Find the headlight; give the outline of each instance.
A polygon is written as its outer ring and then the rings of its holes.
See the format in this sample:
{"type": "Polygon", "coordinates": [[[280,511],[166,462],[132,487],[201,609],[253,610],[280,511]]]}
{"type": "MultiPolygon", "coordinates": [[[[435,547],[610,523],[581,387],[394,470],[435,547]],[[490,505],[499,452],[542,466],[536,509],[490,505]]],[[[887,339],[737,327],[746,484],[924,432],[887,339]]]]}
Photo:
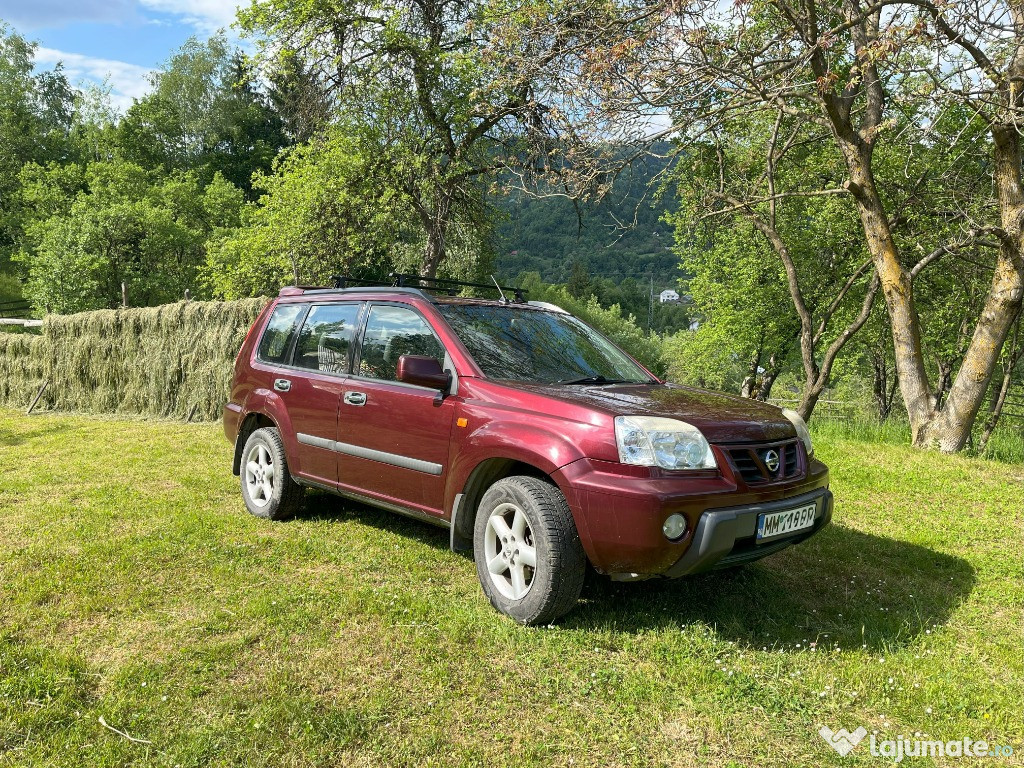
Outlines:
{"type": "Polygon", "coordinates": [[[790,409],[783,409],[782,414],[793,424],[798,436],[803,443],[808,457],[813,457],[814,451],[811,437],[806,423],[798,413],[790,409]]]}
{"type": "Polygon", "coordinates": [[[646,466],[658,466],[668,470],[691,469],[715,469],[717,464],[708,442],[697,428],[685,422],[669,418],[638,416],[620,416],[615,418],[615,432],[619,458],[622,463],[646,466]]]}

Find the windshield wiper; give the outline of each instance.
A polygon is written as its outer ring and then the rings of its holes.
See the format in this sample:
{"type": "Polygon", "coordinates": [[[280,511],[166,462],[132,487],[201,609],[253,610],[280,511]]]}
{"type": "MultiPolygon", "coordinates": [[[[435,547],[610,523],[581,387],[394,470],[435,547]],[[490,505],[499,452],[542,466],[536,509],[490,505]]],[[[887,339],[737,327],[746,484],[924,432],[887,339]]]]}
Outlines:
{"type": "Polygon", "coordinates": [[[638,383],[629,380],[621,379],[609,379],[601,375],[597,375],[578,378],[576,379],[560,380],[554,383],[565,385],[596,384],[609,384],[632,383],[638,383]]]}

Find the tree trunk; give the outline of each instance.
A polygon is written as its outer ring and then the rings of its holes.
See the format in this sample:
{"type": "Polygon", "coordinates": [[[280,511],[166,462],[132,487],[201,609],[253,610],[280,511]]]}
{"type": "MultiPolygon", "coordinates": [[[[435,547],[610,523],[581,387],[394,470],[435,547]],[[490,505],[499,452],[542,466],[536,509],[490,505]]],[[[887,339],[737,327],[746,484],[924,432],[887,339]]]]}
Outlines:
{"type": "Polygon", "coordinates": [[[889,412],[887,396],[889,390],[888,381],[888,366],[884,354],[880,354],[877,350],[872,352],[873,382],[873,395],[879,420],[884,422],[888,417],[889,412]]]}
{"type": "Polygon", "coordinates": [[[874,183],[873,174],[870,167],[871,156],[870,149],[846,145],[844,151],[852,182],[848,187],[857,203],[868,248],[875,266],[889,315],[899,384],[908,413],[913,442],[919,445],[927,427],[935,416],[923,355],[918,314],[915,307],[910,275],[900,262],[898,250],[891,232],[889,219],[874,183]]]}
{"type": "Polygon", "coordinates": [[[809,422],[818,401],[824,388],[823,386],[815,386],[813,387],[805,387],[802,393],[800,402],[796,409],[797,412],[805,422],[809,422]]]}
{"type": "Polygon", "coordinates": [[[772,355],[769,360],[756,391],[754,394],[755,399],[766,402],[770,396],[771,390],[777,378],[781,372],[781,367],[777,355],[772,355]]]}
{"type": "Polygon", "coordinates": [[[939,360],[937,366],[939,375],[937,387],[933,397],[934,408],[937,412],[942,406],[944,397],[947,395],[952,385],[953,364],[947,361],[939,360]]]}
{"type": "Polygon", "coordinates": [[[895,371],[890,372],[887,357],[884,350],[874,349],[872,353],[873,377],[873,394],[880,423],[886,421],[891,414],[893,402],[898,384],[898,377],[895,371]]]}
{"type": "Polygon", "coordinates": [[[997,396],[993,403],[988,417],[978,441],[978,453],[983,453],[998,423],[1012,382],[1013,366],[1009,361],[1004,369],[1001,385],[997,396]]]}
{"type": "Polygon", "coordinates": [[[439,268],[443,263],[447,254],[447,233],[450,222],[449,218],[451,206],[451,198],[446,194],[441,194],[433,211],[427,216],[421,215],[426,231],[427,239],[419,275],[424,278],[435,278],[439,268]]]}
{"type": "Polygon", "coordinates": [[[752,398],[754,394],[758,370],[760,366],[761,349],[759,348],[751,358],[748,365],[747,374],[742,383],[740,393],[743,398],[752,398]]]}
{"type": "Polygon", "coordinates": [[[927,427],[919,443],[936,447],[945,452],[956,452],[966,444],[980,408],[987,393],[1002,348],[1020,310],[1024,291],[1024,188],[1022,181],[1020,137],[1015,126],[992,126],[994,177],[1002,224],[1001,243],[989,292],[969,346],[941,412],[927,427]]]}

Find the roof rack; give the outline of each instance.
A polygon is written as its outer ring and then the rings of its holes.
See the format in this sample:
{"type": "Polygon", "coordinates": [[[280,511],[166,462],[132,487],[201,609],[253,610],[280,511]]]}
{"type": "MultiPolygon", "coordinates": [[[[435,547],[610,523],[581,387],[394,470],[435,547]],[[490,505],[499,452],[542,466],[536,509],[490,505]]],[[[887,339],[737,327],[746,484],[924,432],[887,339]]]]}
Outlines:
{"type": "Polygon", "coordinates": [[[343,289],[354,287],[387,287],[412,288],[445,293],[450,296],[457,296],[460,288],[478,288],[492,291],[497,290],[504,301],[509,301],[505,298],[504,291],[508,291],[513,294],[517,303],[526,303],[525,295],[527,291],[517,286],[501,286],[496,281],[492,284],[470,282],[444,278],[428,278],[413,274],[399,273],[391,273],[388,278],[390,285],[379,279],[355,278],[343,275],[333,277],[334,288],[343,289]]]}

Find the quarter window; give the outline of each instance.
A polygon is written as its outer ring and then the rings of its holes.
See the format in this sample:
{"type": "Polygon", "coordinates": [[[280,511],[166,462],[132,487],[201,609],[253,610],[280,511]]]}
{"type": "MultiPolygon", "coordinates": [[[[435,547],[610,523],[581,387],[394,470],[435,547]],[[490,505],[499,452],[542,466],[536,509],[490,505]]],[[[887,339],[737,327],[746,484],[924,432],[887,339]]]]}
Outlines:
{"type": "Polygon", "coordinates": [[[298,337],[294,359],[294,365],[303,368],[330,373],[347,373],[349,348],[353,337],[360,307],[358,303],[314,305],[307,316],[298,337]]]}
{"type": "Polygon", "coordinates": [[[359,376],[391,380],[396,380],[398,359],[405,354],[428,356],[443,361],[444,349],[428,324],[419,314],[407,308],[384,305],[378,305],[371,308],[367,321],[360,352],[359,376]]]}
{"type": "Polygon", "coordinates": [[[258,358],[266,363],[284,364],[298,319],[306,305],[296,304],[284,304],[275,308],[265,330],[260,342],[257,353],[258,358]]]}

